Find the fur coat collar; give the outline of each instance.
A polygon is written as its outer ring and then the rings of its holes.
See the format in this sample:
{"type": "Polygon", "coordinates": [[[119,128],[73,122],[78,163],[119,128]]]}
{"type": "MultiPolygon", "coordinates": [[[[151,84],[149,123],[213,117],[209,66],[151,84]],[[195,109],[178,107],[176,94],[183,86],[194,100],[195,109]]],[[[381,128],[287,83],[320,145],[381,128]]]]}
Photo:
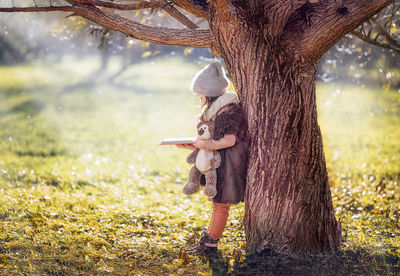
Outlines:
{"type": "Polygon", "coordinates": [[[232,91],[228,91],[221,96],[216,99],[206,111],[202,113],[201,117],[202,121],[206,122],[210,121],[214,121],[218,112],[224,107],[230,104],[234,103],[238,104],[239,102],[237,95],[233,92],[232,91]]]}

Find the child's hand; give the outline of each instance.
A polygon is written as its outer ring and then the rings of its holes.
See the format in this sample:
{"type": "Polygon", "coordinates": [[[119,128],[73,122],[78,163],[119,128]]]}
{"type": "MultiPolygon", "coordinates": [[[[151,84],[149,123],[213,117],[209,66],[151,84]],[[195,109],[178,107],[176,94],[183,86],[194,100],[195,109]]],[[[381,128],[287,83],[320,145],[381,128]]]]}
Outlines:
{"type": "Polygon", "coordinates": [[[194,150],[197,148],[192,144],[177,144],[176,146],[180,148],[192,150],[194,150]]]}
{"type": "Polygon", "coordinates": [[[206,145],[206,140],[197,138],[196,139],[193,144],[196,148],[203,149],[205,149],[206,145]]]}

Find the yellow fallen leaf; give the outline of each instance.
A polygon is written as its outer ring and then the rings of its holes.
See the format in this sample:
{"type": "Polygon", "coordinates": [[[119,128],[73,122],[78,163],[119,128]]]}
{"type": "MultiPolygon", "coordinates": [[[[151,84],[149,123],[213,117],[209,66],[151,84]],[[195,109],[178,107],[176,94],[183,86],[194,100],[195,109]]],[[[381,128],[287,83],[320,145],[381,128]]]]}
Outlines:
{"type": "Polygon", "coordinates": [[[193,52],[193,48],[189,47],[186,47],[184,50],[184,55],[186,56],[192,53],[193,52]]]}
{"type": "Polygon", "coordinates": [[[380,210],[374,209],[373,212],[375,214],[380,214],[383,212],[380,210]]]}
{"type": "Polygon", "coordinates": [[[152,55],[152,52],[150,51],[146,51],[142,54],[142,58],[145,58],[152,55]]]}
{"type": "Polygon", "coordinates": [[[184,251],[180,252],[180,253],[178,258],[181,259],[185,259],[185,258],[187,255],[188,254],[184,251]]]}
{"type": "Polygon", "coordinates": [[[148,48],[150,45],[150,43],[146,41],[139,41],[139,42],[143,48],[148,48]]]}
{"type": "Polygon", "coordinates": [[[366,240],[364,239],[366,238],[364,233],[363,232],[359,232],[358,235],[358,237],[361,242],[366,240]]]}

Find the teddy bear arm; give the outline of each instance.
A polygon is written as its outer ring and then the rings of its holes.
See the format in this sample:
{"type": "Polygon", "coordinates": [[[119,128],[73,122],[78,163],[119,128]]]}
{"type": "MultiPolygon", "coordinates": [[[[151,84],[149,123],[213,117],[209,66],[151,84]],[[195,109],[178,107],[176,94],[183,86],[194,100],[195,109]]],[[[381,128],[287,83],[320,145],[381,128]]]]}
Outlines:
{"type": "Polygon", "coordinates": [[[194,151],[187,156],[186,160],[188,164],[194,164],[196,159],[196,157],[199,151],[199,149],[195,149],[194,151]]]}
{"type": "Polygon", "coordinates": [[[214,152],[214,157],[211,159],[210,164],[211,168],[214,169],[218,168],[220,166],[221,162],[221,154],[217,151],[214,152]]]}

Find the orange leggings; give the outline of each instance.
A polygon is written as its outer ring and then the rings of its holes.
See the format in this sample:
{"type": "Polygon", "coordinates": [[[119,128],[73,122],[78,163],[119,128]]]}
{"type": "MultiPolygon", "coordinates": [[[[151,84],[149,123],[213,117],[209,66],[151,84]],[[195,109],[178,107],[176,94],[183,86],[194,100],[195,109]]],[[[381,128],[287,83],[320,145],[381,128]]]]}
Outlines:
{"type": "Polygon", "coordinates": [[[230,205],[229,203],[224,204],[222,203],[213,203],[213,209],[210,224],[207,230],[207,232],[211,237],[215,239],[219,239],[221,236],[225,228],[227,221],[229,213],[230,205]]]}

